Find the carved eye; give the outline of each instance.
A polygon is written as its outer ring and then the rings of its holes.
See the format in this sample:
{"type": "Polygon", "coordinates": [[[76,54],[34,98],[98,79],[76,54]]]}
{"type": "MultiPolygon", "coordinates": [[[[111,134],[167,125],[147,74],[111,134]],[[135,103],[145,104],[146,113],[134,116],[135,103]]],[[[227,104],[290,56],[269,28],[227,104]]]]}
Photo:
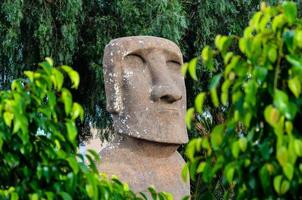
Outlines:
{"type": "Polygon", "coordinates": [[[176,70],[180,70],[181,66],[182,65],[178,62],[173,60],[169,60],[171,61],[167,61],[167,65],[169,69],[176,70]]]}
{"type": "Polygon", "coordinates": [[[128,68],[132,68],[143,67],[144,65],[144,59],[140,56],[136,54],[129,54],[131,55],[127,55],[124,60],[125,60],[126,66],[128,68]]]}

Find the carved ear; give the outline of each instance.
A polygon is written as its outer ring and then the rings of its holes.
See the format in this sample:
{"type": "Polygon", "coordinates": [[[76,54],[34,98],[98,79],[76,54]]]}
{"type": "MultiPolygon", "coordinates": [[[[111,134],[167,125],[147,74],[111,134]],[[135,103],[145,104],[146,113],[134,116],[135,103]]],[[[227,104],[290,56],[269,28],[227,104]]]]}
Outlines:
{"type": "Polygon", "coordinates": [[[104,77],[105,87],[107,106],[107,111],[110,113],[114,114],[118,114],[122,111],[123,107],[121,85],[122,75],[121,70],[121,60],[120,55],[118,55],[113,51],[117,50],[108,44],[105,48],[103,60],[103,67],[104,77]]]}

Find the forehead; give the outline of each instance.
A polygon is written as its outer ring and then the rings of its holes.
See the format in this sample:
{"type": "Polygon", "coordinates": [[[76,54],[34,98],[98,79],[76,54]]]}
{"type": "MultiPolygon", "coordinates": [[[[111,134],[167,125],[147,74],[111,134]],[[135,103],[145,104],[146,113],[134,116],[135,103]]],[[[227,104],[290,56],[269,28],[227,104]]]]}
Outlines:
{"type": "Polygon", "coordinates": [[[134,54],[142,51],[146,51],[155,49],[160,50],[165,53],[171,54],[175,57],[178,57],[181,61],[182,59],[182,55],[180,50],[178,46],[174,43],[166,39],[162,38],[155,37],[149,36],[134,36],[132,37],[125,37],[112,40],[106,47],[105,50],[106,54],[109,56],[117,58],[122,58],[130,54],[134,54]]]}

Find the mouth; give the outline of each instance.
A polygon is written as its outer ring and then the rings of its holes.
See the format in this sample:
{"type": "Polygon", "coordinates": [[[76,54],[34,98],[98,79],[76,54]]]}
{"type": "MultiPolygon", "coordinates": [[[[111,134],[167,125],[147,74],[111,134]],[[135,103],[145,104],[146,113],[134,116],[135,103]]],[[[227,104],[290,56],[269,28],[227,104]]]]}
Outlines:
{"type": "Polygon", "coordinates": [[[179,113],[179,110],[177,109],[161,109],[160,108],[159,113],[171,113],[175,114],[179,113]]]}

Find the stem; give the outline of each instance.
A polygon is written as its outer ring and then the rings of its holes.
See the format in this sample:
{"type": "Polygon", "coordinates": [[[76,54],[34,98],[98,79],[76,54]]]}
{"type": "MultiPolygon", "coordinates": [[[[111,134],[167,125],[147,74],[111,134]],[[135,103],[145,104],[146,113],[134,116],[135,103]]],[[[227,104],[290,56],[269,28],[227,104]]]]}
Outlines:
{"type": "Polygon", "coordinates": [[[198,193],[200,185],[201,180],[200,182],[201,176],[200,174],[197,179],[197,182],[194,194],[194,200],[198,200],[198,195],[199,197],[198,193]]]}
{"type": "Polygon", "coordinates": [[[277,89],[280,70],[281,59],[283,56],[283,42],[281,38],[281,42],[278,54],[277,66],[276,67],[274,78],[274,92],[277,89]]]}

